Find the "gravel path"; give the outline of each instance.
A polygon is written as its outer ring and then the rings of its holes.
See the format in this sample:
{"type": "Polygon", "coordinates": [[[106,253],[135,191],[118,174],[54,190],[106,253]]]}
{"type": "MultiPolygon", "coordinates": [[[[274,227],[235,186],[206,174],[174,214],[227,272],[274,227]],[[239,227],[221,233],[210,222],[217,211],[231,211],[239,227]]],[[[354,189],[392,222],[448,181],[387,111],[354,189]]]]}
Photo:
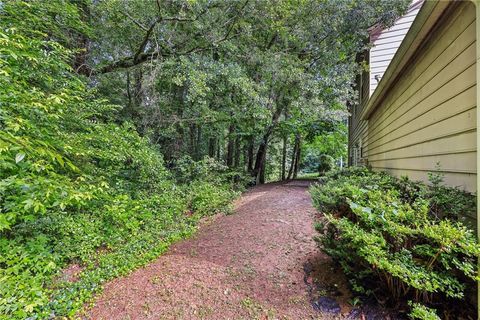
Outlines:
{"type": "Polygon", "coordinates": [[[315,213],[308,191],[309,181],[293,181],[288,183],[277,183],[264,185],[253,188],[236,201],[234,214],[213,217],[201,227],[194,237],[175,244],[167,253],[143,268],[139,269],[128,276],[107,283],[103,292],[97,299],[93,308],[88,311],[87,319],[329,319],[334,317],[329,313],[320,311],[314,306],[319,296],[330,296],[335,299],[333,308],[340,308],[340,314],[347,314],[350,310],[348,304],[349,295],[344,277],[333,266],[329,258],[318,250],[313,238],[315,234],[313,223],[315,213]]]}

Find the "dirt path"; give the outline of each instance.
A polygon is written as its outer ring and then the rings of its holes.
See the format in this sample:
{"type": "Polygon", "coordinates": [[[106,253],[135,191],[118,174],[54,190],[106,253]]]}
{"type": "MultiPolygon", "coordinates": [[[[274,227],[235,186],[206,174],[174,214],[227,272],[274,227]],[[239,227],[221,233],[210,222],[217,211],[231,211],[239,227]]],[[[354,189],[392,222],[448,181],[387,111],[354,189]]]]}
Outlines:
{"type": "Polygon", "coordinates": [[[348,292],[342,275],[334,269],[329,258],[320,252],[312,238],[315,234],[313,220],[315,214],[308,191],[309,181],[294,181],[286,184],[268,184],[251,189],[238,200],[232,215],[218,217],[202,227],[194,237],[176,244],[165,254],[147,266],[136,271],[127,277],[117,279],[107,284],[104,291],[88,314],[90,319],[328,319],[334,317],[327,311],[329,305],[336,314],[348,312],[348,292]],[[336,299],[326,298],[321,305],[322,310],[316,307],[319,296],[330,296],[336,299]]]}

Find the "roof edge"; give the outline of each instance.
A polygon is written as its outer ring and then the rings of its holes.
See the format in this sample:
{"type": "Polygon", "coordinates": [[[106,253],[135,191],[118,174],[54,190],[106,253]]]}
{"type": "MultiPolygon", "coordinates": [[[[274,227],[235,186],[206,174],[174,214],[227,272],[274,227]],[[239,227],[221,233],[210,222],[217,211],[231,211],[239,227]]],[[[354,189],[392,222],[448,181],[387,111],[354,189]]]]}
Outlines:
{"type": "Polygon", "coordinates": [[[429,32],[450,4],[450,1],[425,1],[422,7],[418,13],[414,21],[380,81],[373,94],[368,101],[360,116],[361,120],[367,120],[376,109],[385,96],[388,90],[393,86],[394,82],[421,45],[423,41],[429,34],[429,32]]]}
{"type": "Polygon", "coordinates": [[[382,31],[387,30],[391,28],[401,19],[409,14],[413,11],[417,9],[422,5],[425,0],[414,0],[409,6],[404,14],[404,15],[397,17],[393,25],[387,28],[379,23],[378,23],[374,25],[368,29],[368,32],[370,36],[370,43],[373,43],[378,37],[382,31]]]}

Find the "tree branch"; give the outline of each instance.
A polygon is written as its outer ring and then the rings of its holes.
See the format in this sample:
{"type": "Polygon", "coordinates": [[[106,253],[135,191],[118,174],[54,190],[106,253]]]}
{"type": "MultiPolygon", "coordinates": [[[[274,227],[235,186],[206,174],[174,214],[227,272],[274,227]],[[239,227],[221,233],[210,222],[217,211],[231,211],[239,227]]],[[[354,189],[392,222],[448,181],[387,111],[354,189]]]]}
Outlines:
{"type": "Polygon", "coordinates": [[[135,19],[131,16],[127,13],[129,12],[122,12],[126,17],[130,19],[133,23],[143,30],[146,31],[148,31],[148,29],[135,19]]]}
{"type": "Polygon", "coordinates": [[[143,53],[152,33],[156,25],[160,22],[161,18],[157,18],[150,26],[146,33],[142,42],[140,46],[135,54],[133,58],[134,62],[137,61],[138,58],[141,53],[143,53]]]}
{"type": "Polygon", "coordinates": [[[145,49],[150,39],[150,37],[156,25],[162,21],[194,21],[206,12],[205,10],[192,20],[191,19],[175,17],[163,18],[160,17],[155,20],[146,31],[146,33],[140,46],[133,57],[125,57],[96,69],[91,70],[90,75],[104,74],[121,69],[130,68],[145,62],[150,59],[174,56],[188,55],[206,50],[216,46],[220,43],[230,40],[239,35],[238,33],[231,35],[235,25],[239,18],[242,14],[249,1],[250,0],[246,0],[238,11],[236,16],[233,18],[233,22],[229,25],[225,35],[221,38],[206,45],[191,48],[182,52],[166,53],[159,50],[144,52],[145,49]]]}
{"type": "Polygon", "coordinates": [[[185,22],[193,22],[197,20],[197,16],[196,18],[190,18],[172,17],[165,17],[161,19],[164,21],[168,21],[185,22]]]}

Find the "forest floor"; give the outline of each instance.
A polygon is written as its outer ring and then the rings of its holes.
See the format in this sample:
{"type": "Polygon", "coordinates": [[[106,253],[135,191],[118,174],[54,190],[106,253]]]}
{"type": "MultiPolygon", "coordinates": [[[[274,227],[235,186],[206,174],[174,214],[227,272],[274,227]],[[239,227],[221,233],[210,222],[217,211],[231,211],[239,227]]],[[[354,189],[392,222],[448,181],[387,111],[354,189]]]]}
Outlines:
{"type": "Polygon", "coordinates": [[[103,293],[97,297],[93,307],[87,312],[86,319],[333,319],[337,318],[366,319],[359,310],[353,309],[349,303],[351,296],[344,276],[328,257],[319,250],[313,238],[316,234],[313,226],[316,214],[308,192],[309,181],[296,180],[286,183],[273,183],[252,188],[236,201],[234,212],[230,215],[217,215],[204,221],[195,236],[173,245],[167,253],[148,265],[135,271],[128,276],[114,280],[106,284],[103,293]]]}

